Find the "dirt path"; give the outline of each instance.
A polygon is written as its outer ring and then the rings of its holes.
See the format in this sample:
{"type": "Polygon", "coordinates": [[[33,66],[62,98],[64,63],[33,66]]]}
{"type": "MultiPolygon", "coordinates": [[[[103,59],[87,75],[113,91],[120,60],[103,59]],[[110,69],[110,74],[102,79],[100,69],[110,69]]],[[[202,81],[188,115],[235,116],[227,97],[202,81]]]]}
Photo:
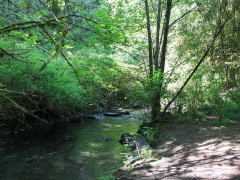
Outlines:
{"type": "Polygon", "coordinates": [[[133,169],[126,168],[118,171],[117,175],[121,180],[128,179],[144,180],[161,179],[166,180],[189,179],[203,179],[210,180],[214,179],[221,180],[231,179],[240,180],[240,124],[234,125],[222,126],[214,127],[206,123],[204,124],[179,124],[171,125],[166,132],[158,135],[159,138],[156,141],[156,146],[153,155],[154,158],[145,160],[141,159],[132,162],[133,169]]]}

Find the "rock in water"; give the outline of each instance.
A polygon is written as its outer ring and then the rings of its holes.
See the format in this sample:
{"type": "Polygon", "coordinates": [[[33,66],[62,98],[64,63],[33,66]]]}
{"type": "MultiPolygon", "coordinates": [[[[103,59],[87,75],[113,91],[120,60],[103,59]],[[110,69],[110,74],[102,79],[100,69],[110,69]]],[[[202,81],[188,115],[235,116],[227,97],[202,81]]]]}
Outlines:
{"type": "Polygon", "coordinates": [[[120,111],[120,114],[127,115],[131,114],[130,113],[129,111],[120,111]]]}
{"type": "Polygon", "coordinates": [[[103,137],[105,138],[102,138],[102,140],[107,142],[111,141],[111,138],[107,137],[103,137]]]}
{"type": "Polygon", "coordinates": [[[107,116],[114,117],[121,116],[121,114],[119,113],[111,112],[107,112],[102,115],[107,116]]]}
{"type": "Polygon", "coordinates": [[[129,144],[134,140],[133,135],[132,135],[128,133],[124,133],[123,135],[122,133],[120,140],[118,141],[122,144],[129,144]]]}

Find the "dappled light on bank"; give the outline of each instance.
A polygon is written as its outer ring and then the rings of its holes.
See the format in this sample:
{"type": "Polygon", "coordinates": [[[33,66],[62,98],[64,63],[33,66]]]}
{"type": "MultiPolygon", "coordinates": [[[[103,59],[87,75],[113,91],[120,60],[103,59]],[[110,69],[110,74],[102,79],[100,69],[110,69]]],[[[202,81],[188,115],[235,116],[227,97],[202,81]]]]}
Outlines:
{"type": "MultiPolygon", "coordinates": [[[[196,126],[189,124],[175,126],[171,131],[163,133],[164,137],[158,137],[160,142],[153,152],[153,156],[157,159],[146,159],[133,162],[133,169],[125,170],[128,175],[128,177],[143,180],[164,179],[162,180],[175,179],[232,179],[240,177],[240,133],[239,135],[240,125],[221,128],[213,128],[210,126],[205,126],[205,129],[200,127],[196,131],[196,126]]],[[[118,177],[125,177],[121,175],[121,170],[118,177]]]]}

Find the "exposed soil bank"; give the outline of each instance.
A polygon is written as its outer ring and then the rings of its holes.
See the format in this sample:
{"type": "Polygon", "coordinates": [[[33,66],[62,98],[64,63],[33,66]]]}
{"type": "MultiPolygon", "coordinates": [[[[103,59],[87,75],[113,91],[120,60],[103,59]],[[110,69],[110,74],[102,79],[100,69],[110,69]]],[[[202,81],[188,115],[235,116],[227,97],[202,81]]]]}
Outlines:
{"type": "Polygon", "coordinates": [[[115,175],[122,180],[127,179],[139,180],[164,179],[168,180],[183,179],[204,179],[208,180],[213,179],[222,180],[231,179],[240,180],[240,124],[224,126],[213,126],[206,123],[184,124],[175,123],[169,126],[166,131],[158,134],[155,143],[155,147],[152,154],[153,158],[151,159],[140,159],[132,162],[132,169],[125,167],[118,171],[115,175]]]}

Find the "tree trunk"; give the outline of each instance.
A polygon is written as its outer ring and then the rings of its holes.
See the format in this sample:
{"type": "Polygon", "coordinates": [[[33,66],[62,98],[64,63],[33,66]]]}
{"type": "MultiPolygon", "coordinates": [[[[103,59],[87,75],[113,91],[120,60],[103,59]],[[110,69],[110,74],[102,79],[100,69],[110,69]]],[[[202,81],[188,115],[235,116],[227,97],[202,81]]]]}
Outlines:
{"type": "MultiPolygon", "coordinates": [[[[156,31],[156,46],[154,56],[154,67],[156,73],[159,69],[159,61],[160,43],[160,32],[161,14],[161,0],[158,0],[157,24],[156,31]]],[[[160,107],[161,109],[160,102],[160,91],[158,90],[156,91],[154,91],[154,96],[152,100],[152,106],[151,117],[152,121],[157,121],[159,119],[160,115],[160,107]]],[[[153,89],[160,89],[157,87],[153,89]]],[[[154,86],[156,86],[155,84],[154,82],[154,86]]]]}
{"type": "MultiPolygon", "coordinates": [[[[153,95],[154,93],[154,97],[151,101],[151,119],[154,121],[158,116],[158,104],[157,97],[155,95],[155,91],[153,86],[155,86],[152,81],[153,73],[153,51],[152,42],[151,31],[150,16],[148,0],[145,0],[145,6],[146,12],[147,24],[148,38],[148,42],[149,60],[149,72],[150,84],[153,95]]],[[[156,63],[156,61],[154,58],[154,63],[156,63]]],[[[155,66],[156,69],[156,64],[154,64],[155,66]]]]}
{"type": "Polygon", "coordinates": [[[236,87],[237,87],[236,80],[236,72],[234,67],[228,66],[226,69],[226,89],[230,89],[236,87]]]}
{"type": "Polygon", "coordinates": [[[162,116],[164,116],[166,112],[169,107],[179,95],[187,84],[192,77],[195,73],[204,60],[205,59],[212,48],[217,38],[223,29],[225,25],[228,21],[230,19],[227,19],[219,28],[216,33],[215,33],[212,41],[209,45],[207,49],[200,60],[199,61],[195,68],[194,68],[192,72],[183,84],[182,86],[176,94],[168,103],[165,107],[163,111],[162,116]]]}
{"type": "MultiPolygon", "coordinates": [[[[158,22],[159,24],[157,24],[157,34],[156,38],[157,42],[156,46],[155,63],[157,63],[157,70],[159,70],[160,68],[161,73],[164,74],[165,65],[167,46],[168,39],[169,25],[171,12],[172,0],[168,0],[167,2],[167,6],[165,18],[165,25],[163,33],[163,40],[161,52],[161,58],[160,67],[158,67],[159,46],[159,39],[160,23],[160,13],[161,3],[159,0],[158,9],[158,22]]],[[[164,76],[162,75],[161,76],[159,80],[159,89],[156,94],[155,98],[153,101],[154,107],[152,110],[152,120],[155,121],[159,121],[160,116],[161,104],[160,105],[161,101],[160,99],[161,97],[162,85],[164,76]]]]}
{"type": "Polygon", "coordinates": [[[148,51],[149,55],[149,72],[150,70],[149,77],[152,78],[153,76],[153,57],[152,48],[153,50],[152,45],[151,29],[150,18],[149,9],[148,0],[145,0],[145,7],[146,13],[147,23],[148,39],[148,49],[149,53],[148,51]]]}
{"type": "MultiPolygon", "coordinates": [[[[168,37],[169,27],[170,18],[171,12],[172,0],[168,0],[167,2],[167,6],[165,18],[165,25],[164,34],[162,46],[161,60],[160,65],[161,72],[164,73],[165,65],[166,56],[167,48],[168,37]]],[[[162,82],[161,85],[162,87],[162,82]]]]}
{"type": "Polygon", "coordinates": [[[160,102],[161,89],[162,85],[163,77],[161,74],[158,79],[153,82],[152,78],[154,75],[154,69],[157,73],[160,70],[162,74],[164,73],[165,63],[165,59],[167,46],[168,36],[170,17],[171,12],[172,0],[168,0],[167,2],[167,6],[165,18],[165,27],[163,31],[163,40],[161,54],[161,62],[159,67],[159,63],[160,43],[160,35],[161,15],[161,0],[158,0],[157,15],[156,37],[156,45],[154,55],[153,52],[152,42],[151,31],[151,27],[149,13],[149,7],[148,0],[145,0],[145,4],[147,21],[148,41],[149,58],[149,62],[150,72],[149,76],[151,83],[151,87],[153,95],[152,101],[151,104],[151,118],[153,122],[158,121],[160,117],[160,111],[161,107],[160,102]],[[153,67],[154,64],[154,68],[153,67]]]}

